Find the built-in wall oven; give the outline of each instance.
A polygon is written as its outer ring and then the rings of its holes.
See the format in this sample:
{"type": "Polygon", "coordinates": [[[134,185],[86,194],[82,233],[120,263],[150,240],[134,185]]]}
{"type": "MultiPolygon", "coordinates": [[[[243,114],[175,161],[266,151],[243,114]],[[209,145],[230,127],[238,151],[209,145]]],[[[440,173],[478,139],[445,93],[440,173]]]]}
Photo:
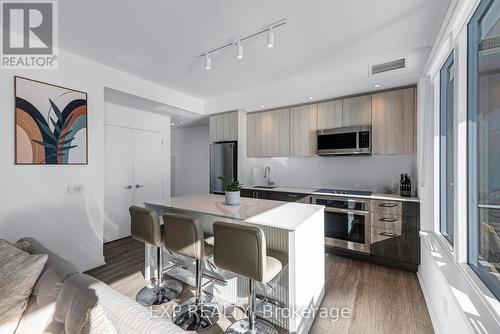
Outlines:
{"type": "Polygon", "coordinates": [[[365,253],[370,253],[370,237],[371,233],[370,226],[370,222],[369,199],[365,199],[314,195],[312,199],[313,204],[325,205],[324,221],[325,241],[326,246],[331,246],[338,247],[365,253]]]}

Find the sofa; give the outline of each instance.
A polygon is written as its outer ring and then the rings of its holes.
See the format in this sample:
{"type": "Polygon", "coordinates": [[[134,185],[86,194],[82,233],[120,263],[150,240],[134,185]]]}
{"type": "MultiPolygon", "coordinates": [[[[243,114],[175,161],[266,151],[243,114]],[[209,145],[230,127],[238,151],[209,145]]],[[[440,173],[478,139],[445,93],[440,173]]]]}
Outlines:
{"type": "Polygon", "coordinates": [[[58,333],[79,333],[102,334],[122,333],[126,334],[151,333],[185,333],[181,329],[174,325],[170,320],[155,316],[150,310],[118,292],[99,280],[78,271],[75,266],[46,248],[39,242],[32,238],[23,238],[18,242],[23,242],[27,246],[26,251],[32,254],[48,254],[48,260],[32,291],[27,308],[24,312],[15,332],[17,334],[58,333]]]}

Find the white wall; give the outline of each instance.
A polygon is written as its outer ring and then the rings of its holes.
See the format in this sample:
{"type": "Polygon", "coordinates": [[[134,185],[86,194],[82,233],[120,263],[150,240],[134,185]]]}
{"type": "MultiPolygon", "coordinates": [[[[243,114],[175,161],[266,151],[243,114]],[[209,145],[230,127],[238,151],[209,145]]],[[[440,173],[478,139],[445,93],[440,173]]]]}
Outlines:
{"type": "Polygon", "coordinates": [[[398,155],[390,156],[374,155],[365,157],[361,156],[309,157],[263,158],[247,158],[247,174],[244,182],[248,185],[264,185],[268,181],[263,178],[264,170],[267,165],[271,168],[271,180],[279,186],[304,187],[308,188],[331,187],[351,189],[365,189],[377,192],[385,192],[387,188],[399,181],[401,173],[407,172],[412,180],[412,189],[415,189],[415,155],[398,155]]]}
{"type": "Polygon", "coordinates": [[[48,247],[75,263],[82,271],[104,263],[102,249],[103,233],[104,141],[104,87],[121,90],[131,94],[152,99],[162,103],[198,112],[204,106],[202,101],[67,52],[61,50],[59,54],[59,70],[0,70],[0,101],[0,164],[0,237],[13,241],[24,236],[32,236],[38,239],[48,247]],[[14,96],[13,75],[19,75],[87,92],[88,96],[88,166],[14,166],[14,96]],[[67,186],[73,184],[85,184],[85,193],[75,195],[68,195],[67,186]]]}
{"type": "Polygon", "coordinates": [[[209,130],[208,125],[183,128],[172,128],[171,135],[172,161],[171,186],[171,192],[172,196],[176,196],[199,193],[209,193],[209,130]]]}

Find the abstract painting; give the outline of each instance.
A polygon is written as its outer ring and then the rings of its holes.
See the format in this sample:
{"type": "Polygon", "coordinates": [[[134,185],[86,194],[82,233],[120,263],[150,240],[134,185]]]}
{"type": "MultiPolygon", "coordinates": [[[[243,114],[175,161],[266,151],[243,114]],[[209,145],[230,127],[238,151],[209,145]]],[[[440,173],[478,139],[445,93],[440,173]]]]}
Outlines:
{"type": "Polygon", "coordinates": [[[17,76],[14,78],[15,96],[15,163],[33,165],[76,165],[87,164],[87,94],[82,92],[17,76]]]}

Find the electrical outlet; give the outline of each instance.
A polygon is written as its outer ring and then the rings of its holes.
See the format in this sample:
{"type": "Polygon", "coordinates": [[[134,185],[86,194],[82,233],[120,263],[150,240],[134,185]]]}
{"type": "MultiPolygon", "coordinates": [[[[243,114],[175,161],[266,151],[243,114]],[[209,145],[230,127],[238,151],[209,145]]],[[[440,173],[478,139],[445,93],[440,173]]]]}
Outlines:
{"type": "Polygon", "coordinates": [[[74,195],[75,194],[80,194],[84,192],[85,190],[85,185],[81,184],[77,185],[69,185],[68,188],[68,194],[74,195]]]}

